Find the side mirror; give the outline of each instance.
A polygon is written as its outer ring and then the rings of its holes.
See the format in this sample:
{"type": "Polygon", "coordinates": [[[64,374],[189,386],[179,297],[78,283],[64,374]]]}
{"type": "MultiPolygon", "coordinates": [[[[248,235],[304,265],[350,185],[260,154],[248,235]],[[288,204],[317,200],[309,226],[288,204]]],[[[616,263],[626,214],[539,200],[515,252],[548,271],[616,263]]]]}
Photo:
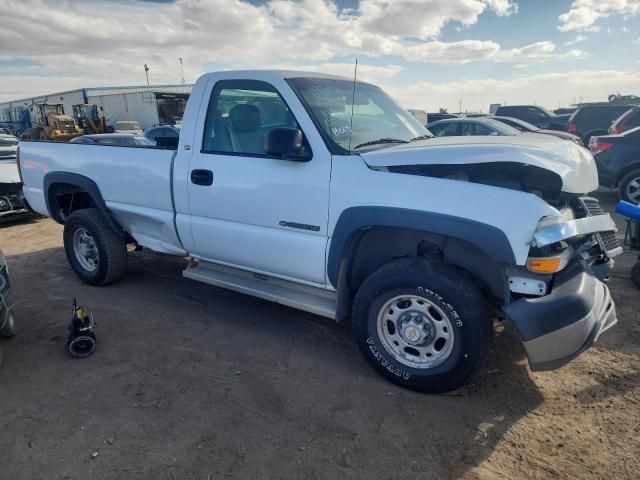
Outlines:
{"type": "Polygon", "coordinates": [[[298,129],[285,127],[277,127],[271,129],[268,133],[265,145],[265,153],[271,156],[277,157],[283,160],[287,160],[305,162],[311,160],[311,155],[305,149],[302,132],[298,129]]]}

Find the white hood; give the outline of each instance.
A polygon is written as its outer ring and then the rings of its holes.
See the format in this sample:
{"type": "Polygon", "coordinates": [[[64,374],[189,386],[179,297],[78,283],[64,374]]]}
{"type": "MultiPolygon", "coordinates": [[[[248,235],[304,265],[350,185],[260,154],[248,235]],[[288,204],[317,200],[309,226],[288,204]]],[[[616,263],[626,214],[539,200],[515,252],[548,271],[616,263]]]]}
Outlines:
{"type": "Polygon", "coordinates": [[[15,158],[11,160],[0,160],[0,183],[19,183],[20,181],[18,169],[15,158]]]}
{"type": "Polygon", "coordinates": [[[443,137],[414,142],[381,149],[361,154],[365,162],[372,167],[392,167],[415,165],[442,165],[492,163],[499,162],[515,162],[539,167],[558,174],[562,180],[562,192],[581,194],[592,192],[598,188],[598,177],[596,164],[590,152],[586,149],[577,145],[573,142],[548,135],[527,134],[512,136],[473,136],[443,137]]]}

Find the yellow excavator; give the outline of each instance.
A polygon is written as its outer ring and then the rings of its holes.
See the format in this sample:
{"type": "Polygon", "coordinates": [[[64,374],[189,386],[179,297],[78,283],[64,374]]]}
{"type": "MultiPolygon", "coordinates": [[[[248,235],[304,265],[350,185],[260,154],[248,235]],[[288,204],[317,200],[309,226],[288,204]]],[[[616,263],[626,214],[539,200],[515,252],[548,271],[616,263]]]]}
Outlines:
{"type": "Polygon", "coordinates": [[[83,134],[83,130],[79,128],[72,117],[64,113],[64,106],[60,104],[34,103],[29,107],[27,123],[22,138],[27,139],[44,140],[67,141],[83,134]]]}
{"type": "Polygon", "coordinates": [[[109,133],[108,127],[107,127],[103,108],[93,104],[78,104],[73,106],[73,117],[77,125],[83,130],[84,134],[98,134],[109,133]]]}

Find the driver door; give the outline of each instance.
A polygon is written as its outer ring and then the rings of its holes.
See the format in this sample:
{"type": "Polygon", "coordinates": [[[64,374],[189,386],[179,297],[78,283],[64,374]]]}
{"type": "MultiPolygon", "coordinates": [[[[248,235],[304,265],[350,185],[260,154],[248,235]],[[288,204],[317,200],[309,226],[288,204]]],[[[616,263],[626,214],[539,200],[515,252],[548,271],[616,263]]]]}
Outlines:
{"type": "Polygon", "coordinates": [[[265,140],[273,127],[301,128],[299,122],[278,90],[270,84],[260,80],[221,80],[209,86],[205,96],[209,101],[203,124],[205,129],[194,139],[193,152],[189,165],[188,196],[194,256],[214,262],[317,285],[325,285],[325,252],[327,240],[330,170],[331,157],[328,151],[316,148],[310,161],[302,162],[275,158],[265,153],[265,140]]]}

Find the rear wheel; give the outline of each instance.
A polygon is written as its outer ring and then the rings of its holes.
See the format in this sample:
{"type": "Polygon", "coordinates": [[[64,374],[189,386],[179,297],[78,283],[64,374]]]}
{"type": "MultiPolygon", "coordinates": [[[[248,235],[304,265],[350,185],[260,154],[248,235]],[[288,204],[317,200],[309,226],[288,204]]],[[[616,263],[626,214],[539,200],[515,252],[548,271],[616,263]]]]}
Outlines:
{"type": "Polygon", "coordinates": [[[67,257],[74,271],[83,282],[93,285],[105,285],[120,279],[126,271],[127,255],[126,245],[124,239],[117,235],[101,214],[97,208],[77,210],[71,213],[66,220],[64,228],[64,246],[67,257]]]}
{"type": "Polygon", "coordinates": [[[9,338],[14,336],[17,334],[15,322],[15,318],[12,312],[2,311],[4,312],[0,312],[0,337],[9,338]]]}
{"type": "Polygon", "coordinates": [[[48,138],[45,131],[41,130],[38,137],[41,140],[48,140],[48,138]]]}
{"type": "Polygon", "coordinates": [[[635,204],[640,204],[640,169],[631,172],[622,179],[619,184],[619,197],[624,201],[635,204]]]}
{"type": "Polygon", "coordinates": [[[396,260],[386,264],[367,278],[356,295],[352,319],[354,336],[367,360],[376,370],[393,383],[417,391],[433,393],[451,391],[465,384],[481,366],[488,352],[492,323],[483,294],[466,274],[460,270],[437,261],[411,258],[396,260]]]}

